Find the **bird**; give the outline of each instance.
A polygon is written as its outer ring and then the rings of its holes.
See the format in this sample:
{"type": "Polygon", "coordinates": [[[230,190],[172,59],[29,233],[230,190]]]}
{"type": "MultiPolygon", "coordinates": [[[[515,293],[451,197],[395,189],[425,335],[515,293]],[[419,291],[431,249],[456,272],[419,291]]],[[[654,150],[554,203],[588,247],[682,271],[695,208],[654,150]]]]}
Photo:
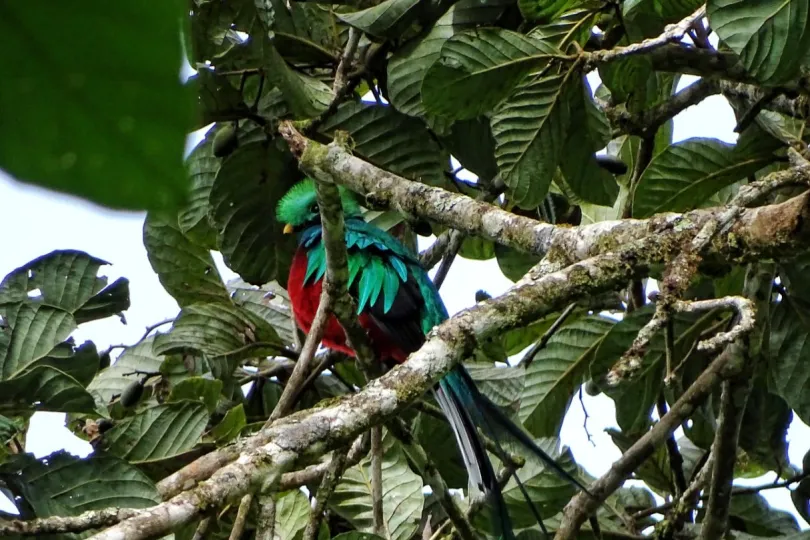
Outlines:
{"type": "MultiPolygon", "coordinates": [[[[376,359],[388,363],[402,363],[423,345],[429,332],[448,318],[448,313],[438,291],[414,252],[387,232],[364,220],[362,208],[354,194],[340,185],[338,189],[344,218],[348,269],[348,288],[357,305],[358,322],[367,332],[376,359]]],[[[436,400],[452,428],[469,478],[478,491],[490,500],[494,510],[493,529],[496,538],[511,540],[515,537],[499,483],[478,429],[495,442],[500,454],[505,455],[500,441],[516,442],[540,459],[560,476],[586,492],[585,486],[558,465],[554,459],[536,445],[529,435],[512,421],[481,393],[463,364],[458,364],[432,388],[436,400]]],[[[279,201],[276,210],[276,219],[284,224],[283,233],[297,235],[297,247],[293,257],[288,280],[288,293],[296,322],[305,333],[309,333],[320,301],[323,280],[326,273],[326,258],[315,181],[307,178],[293,186],[279,201]]],[[[351,355],[355,355],[337,319],[331,314],[323,328],[322,346],[351,355]]],[[[518,477],[514,476],[544,533],[548,533],[518,477]]]]}

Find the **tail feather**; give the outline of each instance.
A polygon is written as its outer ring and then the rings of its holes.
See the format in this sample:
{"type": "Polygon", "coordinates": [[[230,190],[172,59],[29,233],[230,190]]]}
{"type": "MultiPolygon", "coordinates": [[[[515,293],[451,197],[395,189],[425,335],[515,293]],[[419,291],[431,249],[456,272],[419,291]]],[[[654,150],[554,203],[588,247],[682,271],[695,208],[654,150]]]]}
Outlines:
{"type": "MultiPolygon", "coordinates": [[[[478,488],[491,497],[497,518],[495,535],[507,540],[515,538],[502,493],[482,440],[478,432],[478,428],[495,443],[497,452],[502,456],[507,456],[501,443],[504,439],[517,442],[562,478],[589,494],[588,489],[577,479],[560,466],[555,460],[537,445],[525,431],[515,424],[485,396],[481,394],[468,372],[462,366],[458,366],[442,379],[435,391],[437,401],[447,417],[455,434],[470,479],[478,488]]],[[[539,513],[517,473],[513,472],[516,483],[543,533],[548,537],[548,532],[539,513]]]]}
{"type": "Polygon", "coordinates": [[[462,366],[458,366],[452,373],[454,380],[464,380],[464,386],[470,390],[477,415],[477,419],[486,435],[491,438],[499,445],[499,441],[505,436],[516,441],[522,446],[542,461],[561,478],[576,486],[587,494],[592,495],[585,485],[564,469],[549,455],[537,445],[527,433],[513,422],[485,396],[479,392],[474,382],[467,371],[462,366]]]}
{"type": "Polygon", "coordinates": [[[493,521],[496,537],[503,540],[515,540],[510,519],[500,487],[485,448],[467,408],[463,404],[463,399],[453,387],[446,380],[442,380],[433,392],[441,408],[447,417],[456,437],[470,480],[482,493],[490,499],[494,506],[495,519],[493,521]]]}

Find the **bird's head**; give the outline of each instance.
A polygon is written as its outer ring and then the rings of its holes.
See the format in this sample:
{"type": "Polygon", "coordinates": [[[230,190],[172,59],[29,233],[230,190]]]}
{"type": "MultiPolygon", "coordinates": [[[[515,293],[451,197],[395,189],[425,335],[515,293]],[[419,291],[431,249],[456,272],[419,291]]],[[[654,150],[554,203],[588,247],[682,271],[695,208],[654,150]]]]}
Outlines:
{"type": "MultiPolygon", "coordinates": [[[[282,197],[277,206],[276,217],[278,221],[285,224],[284,230],[285,234],[299,231],[309,226],[320,222],[320,216],[314,181],[310,179],[305,179],[294,186],[282,197]]],[[[344,217],[356,217],[361,215],[361,209],[353,194],[341,186],[339,190],[344,217]]]]}

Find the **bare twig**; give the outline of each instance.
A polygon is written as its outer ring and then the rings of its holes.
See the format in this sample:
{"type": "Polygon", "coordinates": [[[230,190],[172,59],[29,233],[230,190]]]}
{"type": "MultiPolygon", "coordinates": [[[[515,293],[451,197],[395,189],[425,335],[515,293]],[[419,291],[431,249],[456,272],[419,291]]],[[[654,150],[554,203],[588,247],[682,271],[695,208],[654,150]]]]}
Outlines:
{"type": "MultiPolygon", "coordinates": [[[[687,488],[686,479],[684,475],[683,466],[684,461],[675,439],[674,434],[671,434],[665,439],[665,443],[668,455],[670,468],[672,472],[675,484],[675,495],[679,496],[685,492],[687,488]]],[[[656,405],[659,418],[665,416],[667,412],[667,403],[662,391],[658,397],[656,405]]]]}
{"type": "Polygon", "coordinates": [[[291,412],[298,398],[309,373],[310,363],[319,345],[329,317],[330,298],[327,287],[323,286],[318,308],[305,342],[292,373],[274,409],[265,424],[265,428],[279,418],[285,416],[291,412]]]}
{"type": "Polygon", "coordinates": [[[568,305],[560,315],[535,344],[524,356],[519,362],[517,366],[521,367],[528,368],[531,364],[538,353],[545,348],[551,338],[562,326],[566,320],[577,307],[576,302],[568,305]]]}
{"type": "Polygon", "coordinates": [[[658,36],[651,38],[623,47],[616,47],[611,49],[595,51],[590,53],[584,53],[586,61],[586,72],[591,70],[597,65],[629,56],[645,53],[672,43],[681,41],[693,24],[705,16],[705,5],[699,8],[693,13],[676,24],[668,25],[663,33],[658,36]]]}
{"type": "Polygon", "coordinates": [[[419,254],[420,262],[425,269],[428,270],[432,269],[443,257],[448,245],[451,241],[454,235],[460,235],[460,232],[452,229],[450,229],[441,233],[436,239],[433,244],[419,254]]]}
{"type": "Polygon", "coordinates": [[[248,513],[253,500],[253,493],[248,493],[242,497],[237,512],[229,537],[229,540],[240,540],[242,536],[246,522],[248,513]]]}
{"type": "Polygon", "coordinates": [[[333,453],[333,456],[323,476],[319,487],[315,495],[315,503],[310,512],[310,518],[304,531],[303,540],[314,540],[317,538],[321,523],[323,519],[327,503],[346,467],[347,461],[347,452],[338,450],[333,453]]]}
{"type": "Polygon", "coordinates": [[[461,247],[464,237],[465,236],[458,231],[453,231],[450,237],[450,240],[446,248],[441,262],[433,281],[437,288],[440,288],[444,281],[461,247]]]}
{"type": "Polygon", "coordinates": [[[276,503],[271,494],[267,494],[259,497],[259,513],[256,528],[256,540],[274,540],[274,534],[276,503]]]}
{"type": "Polygon", "coordinates": [[[77,533],[89,530],[113,525],[136,514],[136,510],[115,508],[105,508],[107,509],[89,511],[76,516],[57,516],[28,520],[0,520],[0,537],[19,535],[26,536],[42,536],[50,534],[69,533],[77,533]]]}
{"type": "Polygon", "coordinates": [[[198,525],[192,538],[192,540],[203,540],[206,535],[211,522],[211,517],[204,517],[198,525]]]}

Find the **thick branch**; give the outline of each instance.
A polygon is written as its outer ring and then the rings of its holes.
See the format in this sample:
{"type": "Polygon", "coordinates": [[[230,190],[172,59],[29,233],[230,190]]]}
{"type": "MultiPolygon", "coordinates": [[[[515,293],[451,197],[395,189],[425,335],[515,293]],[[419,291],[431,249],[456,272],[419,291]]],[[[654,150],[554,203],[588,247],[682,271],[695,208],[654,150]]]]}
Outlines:
{"type": "Polygon", "coordinates": [[[136,515],[137,511],[131,509],[105,508],[107,509],[89,511],[76,516],[70,516],[62,517],[58,516],[28,520],[0,520],[0,537],[17,535],[28,536],[40,536],[50,534],[57,534],[82,532],[92,529],[110,526],[122,520],[136,515]]]}
{"type": "MultiPolygon", "coordinates": [[[[410,181],[376,167],[352,155],[340,144],[332,143],[326,146],[304,137],[289,123],[282,123],[279,130],[300,160],[303,169],[320,181],[337,183],[365,196],[377,205],[389,207],[405,214],[416,215],[459,230],[466,234],[483,237],[522,251],[546,256],[546,263],[557,269],[599,254],[612,251],[687,223],[701,226],[711,219],[717,221],[719,208],[695,210],[684,214],[660,214],[645,220],[629,219],[603,222],[579,227],[559,227],[507,212],[493,205],[441,189],[410,181]]],[[[786,226],[784,219],[772,214],[765,220],[765,214],[775,210],[775,206],[743,211],[732,229],[747,230],[745,240],[735,233],[732,242],[742,241],[738,250],[729,245],[729,230],[717,235],[704,251],[704,259],[727,261],[730,252],[767,254],[761,250],[771,244],[777,229],[786,226]]],[[[794,169],[774,174],[786,173],[795,177],[797,182],[806,182],[804,174],[794,169]]],[[[807,248],[798,242],[794,245],[802,252],[807,248]]],[[[803,230],[801,219],[793,225],[803,230]]]]}

